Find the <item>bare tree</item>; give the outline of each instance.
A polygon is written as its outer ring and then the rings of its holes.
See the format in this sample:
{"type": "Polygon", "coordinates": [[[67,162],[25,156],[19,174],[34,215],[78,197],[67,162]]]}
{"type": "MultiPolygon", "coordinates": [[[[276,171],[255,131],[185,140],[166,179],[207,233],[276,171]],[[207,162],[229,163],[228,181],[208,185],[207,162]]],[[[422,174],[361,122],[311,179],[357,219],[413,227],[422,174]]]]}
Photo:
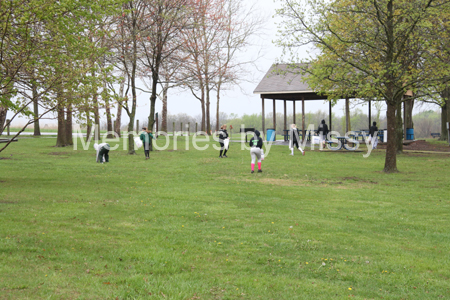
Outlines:
{"type": "Polygon", "coordinates": [[[224,27],[225,29],[224,16],[225,0],[199,0],[192,6],[193,10],[191,14],[193,25],[189,30],[184,31],[184,46],[185,50],[188,54],[188,58],[185,63],[181,72],[183,79],[184,77],[183,85],[189,89],[194,97],[200,101],[202,118],[201,123],[201,131],[211,132],[210,103],[210,93],[214,88],[214,78],[218,76],[215,64],[221,50],[221,42],[223,41],[224,27]]]}
{"type": "Polygon", "coordinates": [[[139,34],[139,44],[142,50],[140,60],[143,67],[143,71],[148,73],[146,77],[149,81],[150,90],[150,110],[148,120],[148,127],[152,128],[155,121],[155,108],[158,92],[157,90],[159,81],[161,65],[166,61],[170,59],[174,53],[182,46],[182,42],[180,35],[187,25],[190,19],[188,14],[190,1],[186,0],[146,0],[143,12],[143,23],[145,27],[139,34]]]}
{"type": "Polygon", "coordinates": [[[214,81],[217,99],[216,108],[216,131],[219,131],[220,115],[220,99],[221,91],[226,88],[226,85],[238,85],[242,78],[248,77],[245,67],[248,65],[254,65],[256,61],[259,57],[257,56],[244,61],[238,60],[238,55],[247,50],[250,46],[254,46],[252,42],[252,37],[257,35],[262,28],[264,16],[258,12],[256,4],[248,6],[244,6],[243,2],[238,0],[226,0],[225,3],[223,18],[223,33],[220,47],[221,49],[214,64],[217,70],[217,74],[214,81]]]}
{"type": "Polygon", "coordinates": [[[127,82],[125,93],[126,100],[122,101],[121,105],[129,117],[128,132],[128,154],[135,154],[133,135],[134,122],[136,113],[137,97],[137,89],[136,82],[138,78],[138,61],[142,50],[139,46],[142,32],[146,30],[147,24],[145,19],[146,13],[147,1],[141,0],[127,1],[123,6],[123,12],[117,24],[114,47],[116,58],[118,62],[116,67],[126,74],[127,82]],[[131,88],[131,99],[128,99],[128,93],[131,88]]]}

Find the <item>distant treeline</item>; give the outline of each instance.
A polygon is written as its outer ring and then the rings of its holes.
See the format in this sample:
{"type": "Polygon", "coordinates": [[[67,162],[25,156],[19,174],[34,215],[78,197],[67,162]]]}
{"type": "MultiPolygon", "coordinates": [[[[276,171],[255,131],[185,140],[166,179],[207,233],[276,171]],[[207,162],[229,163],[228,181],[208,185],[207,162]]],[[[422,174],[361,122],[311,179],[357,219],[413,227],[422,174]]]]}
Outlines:
{"type": "MultiPolygon", "coordinates": [[[[413,116],[415,138],[429,138],[432,132],[440,132],[441,115],[439,111],[427,110],[414,115],[413,116]]],[[[239,132],[242,123],[247,127],[253,127],[260,130],[262,129],[262,122],[261,113],[257,114],[245,114],[240,116],[237,114],[227,114],[222,112],[220,115],[220,125],[227,124],[230,132],[230,124],[233,128],[232,133],[239,132]]],[[[183,113],[177,114],[168,114],[168,132],[173,132],[175,127],[175,131],[180,131],[183,124],[183,130],[187,130],[187,125],[190,124],[190,132],[195,132],[195,124],[201,123],[201,115],[194,117],[183,113]]],[[[357,108],[352,111],[350,121],[350,126],[351,130],[368,130],[369,126],[368,115],[362,110],[357,108]]],[[[328,113],[320,110],[316,112],[305,114],[305,121],[306,127],[310,124],[314,124],[316,129],[323,118],[329,125],[328,113]]],[[[332,114],[332,130],[344,134],[345,132],[345,116],[337,116],[332,114]]],[[[284,115],[281,113],[276,113],[276,130],[278,134],[282,134],[284,127],[284,115]]],[[[373,115],[372,122],[376,121],[379,129],[382,130],[386,129],[386,117],[373,115]]],[[[271,113],[267,113],[265,120],[265,129],[273,128],[273,118],[271,113]]],[[[296,124],[299,129],[302,125],[302,114],[296,114],[296,124]]],[[[293,123],[293,114],[287,115],[287,126],[293,123]]],[[[140,127],[147,126],[147,122],[140,123],[140,127]]],[[[215,128],[216,120],[213,119],[212,128],[215,128]]],[[[106,129],[106,123],[102,124],[101,129],[106,129]]],[[[126,131],[126,126],[122,129],[126,131]]]]}

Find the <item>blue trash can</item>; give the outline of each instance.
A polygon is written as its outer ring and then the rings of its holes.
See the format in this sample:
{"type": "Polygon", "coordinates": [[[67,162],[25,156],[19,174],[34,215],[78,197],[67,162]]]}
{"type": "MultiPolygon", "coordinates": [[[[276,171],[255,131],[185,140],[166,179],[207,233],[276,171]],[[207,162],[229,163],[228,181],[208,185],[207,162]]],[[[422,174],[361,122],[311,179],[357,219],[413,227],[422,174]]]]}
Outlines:
{"type": "Polygon", "coordinates": [[[414,140],[414,129],[412,128],[407,128],[406,131],[406,140],[414,140]]]}
{"type": "Polygon", "coordinates": [[[275,141],[276,134],[274,129],[267,129],[267,135],[266,133],[267,139],[267,141],[275,141]]]}

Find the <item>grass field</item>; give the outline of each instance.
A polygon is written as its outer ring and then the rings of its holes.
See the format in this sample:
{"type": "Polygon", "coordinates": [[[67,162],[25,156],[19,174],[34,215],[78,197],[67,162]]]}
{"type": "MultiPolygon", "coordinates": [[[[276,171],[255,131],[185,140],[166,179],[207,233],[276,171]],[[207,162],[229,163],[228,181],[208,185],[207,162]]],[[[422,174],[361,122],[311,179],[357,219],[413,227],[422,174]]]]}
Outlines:
{"type": "Polygon", "coordinates": [[[23,138],[0,154],[0,299],[394,299],[450,299],[450,176],[450,154],[407,153],[398,157],[399,174],[383,175],[384,151],[376,150],[366,159],[362,156],[366,152],[329,152],[309,151],[304,155],[290,156],[286,146],[273,146],[262,165],[263,173],[250,174],[249,150],[240,150],[239,143],[232,143],[228,158],[220,159],[210,143],[206,151],[186,150],[183,139],[178,137],[178,150],[152,151],[150,160],[145,161],[142,148],[132,157],[123,150],[111,151],[109,164],[96,164],[93,147],[88,151],[54,147],[55,138],[23,138]]]}
{"type": "MultiPolygon", "coordinates": [[[[57,128],[40,128],[40,131],[43,132],[53,132],[57,133],[57,128]]],[[[11,127],[10,130],[12,132],[17,132],[23,129],[21,128],[23,127],[11,127]]],[[[26,132],[34,132],[34,129],[32,127],[28,127],[23,131],[26,132]]],[[[6,135],[7,131],[6,128],[3,133],[3,135],[6,135]]]]}

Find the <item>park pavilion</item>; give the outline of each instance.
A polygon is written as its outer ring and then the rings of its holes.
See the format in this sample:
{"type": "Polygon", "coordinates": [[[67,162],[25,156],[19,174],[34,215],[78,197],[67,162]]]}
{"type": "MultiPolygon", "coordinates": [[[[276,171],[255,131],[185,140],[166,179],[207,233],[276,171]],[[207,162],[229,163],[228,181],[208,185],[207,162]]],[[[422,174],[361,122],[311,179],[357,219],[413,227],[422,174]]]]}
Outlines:
{"type": "MultiPolygon", "coordinates": [[[[273,128],[276,129],[276,100],[280,100],[284,102],[284,130],[287,130],[287,102],[291,100],[293,107],[293,123],[296,124],[296,102],[301,100],[302,119],[301,124],[302,136],[304,136],[306,128],[305,123],[305,101],[323,100],[327,100],[327,95],[320,95],[314,91],[309,86],[304,80],[306,75],[302,75],[299,68],[295,69],[295,65],[281,64],[273,64],[252,93],[259,94],[262,100],[262,129],[265,133],[265,100],[273,100],[273,128]]],[[[346,132],[349,128],[349,98],[345,98],[346,112],[346,132]]],[[[329,101],[329,118],[328,122],[330,132],[332,129],[332,108],[331,101],[329,101]]],[[[368,128],[370,128],[371,120],[371,100],[368,104],[369,109],[368,114],[369,119],[368,128]]]]}

